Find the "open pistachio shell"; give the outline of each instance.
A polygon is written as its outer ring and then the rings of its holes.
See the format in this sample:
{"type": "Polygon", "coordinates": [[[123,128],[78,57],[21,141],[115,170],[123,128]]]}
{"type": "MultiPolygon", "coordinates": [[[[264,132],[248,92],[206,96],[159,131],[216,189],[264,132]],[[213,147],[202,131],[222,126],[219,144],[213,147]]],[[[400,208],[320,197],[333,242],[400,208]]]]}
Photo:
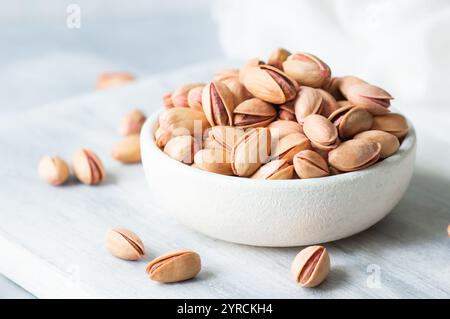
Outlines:
{"type": "Polygon", "coordinates": [[[349,172],[365,168],[375,163],[379,159],[381,151],[381,144],[379,143],[364,139],[354,139],[345,142],[329,153],[329,161],[330,165],[344,172],[349,172]]]}
{"type": "Polygon", "coordinates": [[[318,88],[325,84],[327,80],[331,77],[331,71],[328,65],[321,60],[317,57],[311,54],[307,53],[294,53],[288,57],[286,61],[283,62],[283,68],[286,73],[295,80],[302,85],[318,88]]]}
{"type": "Polygon", "coordinates": [[[294,169],[293,165],[290,165],[284,158],[279,160],[275,160],[268,163],[262,166],[252,175],[251,179],[263,179],[272,180],[291,179],[293,175],[294,169]]]}
{"type": "Polygon", "coordinates": [[[278,120],[271,123],[266,127],[270,129],[272,137],[273,138],[281,139],[286,136],[293,133],[303,133],[303,129],[300,124],[297,123],[297,122],[285,120],[278,120]]]}
{"type": "Polygon", "coordinates": [[[322,156],[315,152],[311,150],[304,150],[294,155],[293,161],[294,167],[297,174],[301,179],[322,177],[330,174],[328,166],[328,163],[324,160],[322,156]]]}
{"type": "Polygon", "coordinates": [[[205,86],[202,93],[202,105],[204,113],[207,119],[211,126],[220,125],[233,125],[233,111],[235,107],[234,101],[234,97],[232,93],[226,85],[221,82],[217,81],[213,81],[205,86]]]}
{"type": "Polygon", "coordinates": [[[275,119],[277,115],[275,108],[271,104],[257,98],[253,98],[244,101],[236,107],[234,111],[235,121],[234,125],[243,129],[247,128],[256,127],[265,127],[275,119]]]}
{"type": "Polygon", "coordinates": [[[213,149],[204,149],[197,152],[194,157],[194,163],[197,168],[210,172],[225,175],[233,175],[233,173],[229,159],[230,157],[224,149],[211,148],[213,149]]]}
{"type": "Polygon", "coordinates": [[[372,127],[373,121],[373,116],[366,109],[359,107],[355,107],[350,109],[344,114],[339,122],[338,130],[339,136],[343,139],[348,139],[361,132],[368,130],[372,127]]]}
{"type": "Polygon", "coordinates": [[[213,126],[210,132],[210,136],[215,143],[223,148],[229,152],[230,152],[238,140],[244,135],[245,131],[240,128],[228,126],[213,126]]]}
{"type": "Polygon", "coordinates": [[[297,254],[291,266],[291,271],[296,282],[301,286],[309,288],[316,287],[325,280],[330,270],[330,257],[325,247],[321,246],[311,246],[304,249],[297,254]]]}
{"type": "Polygon", "coordinates": [[[202,111],[192,109],[183,107],[174,107],[163,112],[159,117],[159,127],[167,132],[172,132],[175,130],[179,131],[184,130],[184,135],[194,135],[197,131],[201,132],[210,126],[207,119],[202,111]]]}
{"type": "Polygon", "coordinates": [[[199,148],[199,147],[196,141],[193,137],[189,135],[181,136],[174,137],[168,142],[164,148],[164,152],[172,158],[183,163],[188,164],[192,164],[194,159],[194,155],[199,148]]]}
{"type": "Polygon", "coordinates": [[[300,133],[294,133],[286,136],[279,140],[275,145],[271,155],[271,159],[285,159],[288,163],[292,163],[292,158],[293,160],[294,155],[303,150],[308,149],[311,147],[310,141],[308,139],[304,134],[300,133]]]}
{"type": "Polygon", "coordinates": [[[322,96],[318,90],[306,86],[302,86],[295,101],[295,113],[298,123],[303,124],[306,117],[312,114],[320,114],[322,110],[322,100],[323,100],[322,96]]]}

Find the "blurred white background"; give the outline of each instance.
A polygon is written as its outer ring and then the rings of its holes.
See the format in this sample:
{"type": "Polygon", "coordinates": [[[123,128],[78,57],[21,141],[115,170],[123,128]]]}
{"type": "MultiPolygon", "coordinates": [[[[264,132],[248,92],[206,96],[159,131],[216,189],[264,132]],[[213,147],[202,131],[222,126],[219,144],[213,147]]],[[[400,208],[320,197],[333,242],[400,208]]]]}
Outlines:
{"type": "MultiPolygon", "coordinates": [[[[336,75],[357,74],[371,82],[384,87],[402,102],[423,103],[424,109],[431,106],[446,107],[450,104],[450,96],[447,92],[450,49],[450,0],[425,1],[421,0],[276,0],[269,1],[247,0],[135,0],[131,1],[107,0],[18,0],[14,1],[0,0],[0,115],[5,116],[13,112],[19,112],[60,99],[92,91],[98,74],[106,71],[123,70],[129,71],[140,77],[211,59],[260,57],[264,59],[276,47],[283,46],[291,50],[306,51],[316,54],[329,64],[336,75]],[[81,10],[81,28],[67,28],[67,9],[70,4],[77,4],[81,10]]],[[[30,296],[0,276],[0,297],[30,296]]]]}

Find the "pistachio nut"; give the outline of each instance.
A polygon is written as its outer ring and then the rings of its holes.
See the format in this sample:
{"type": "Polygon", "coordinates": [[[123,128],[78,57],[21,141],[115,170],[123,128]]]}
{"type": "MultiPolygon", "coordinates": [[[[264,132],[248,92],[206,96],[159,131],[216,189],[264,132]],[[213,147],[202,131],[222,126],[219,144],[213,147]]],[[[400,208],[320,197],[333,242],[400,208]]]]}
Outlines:
{"type": "Polygon", "coordinates": [[[203,111],[202,104],[202,95],[203,87],[205,86],[199,86],[190,90],[187,96],[187,103],[190,108],[200,111],[203,111]]]}
{"type": "Polygon", "coordinates": [[[43,156],[39,162],[38,167],[38,174],[41,179],[50,184],[54,186],[58,186],[66,182],[69,177],[70,173],[69,167],[65,161],[61,158],[57,156],[53,157],[47,156],[43,156]]]}
{"type": "Polygon", "coordinates": [[[191,90],[197,87],[202,87],[206,84],[202,83],[188,83],[190,84],[185,84],[180,86],[174,91],[172,92],[171,96],[172,104],[176,107],[189,107],[188,102],[188,98],[187,98],[190,91],[191,90]]]}
{"type": "Polygon", "coordinates": [[[344,139],[348,139],[361,132],[368,130],[372,127],[373,121],[373,117],[365,108],[348,106],[340,108],[334,112],[329,116],[329,120],[338,128],[340,138],[344,139]]]}
{"type": "Polygon", "coordinates": [[[283,48],[279,48],[270,54],[268,61],[268,64],[281,70],[283,69],[283,65],[282,64],[291,54],[289,51],[283,48]]]}
{"type": "Polygon", "coordinates": [[[365,139],[353,139],[342,143],[335,149],[330,152],[328,158],[329,164],[339,170],[339,171],[346,172],[354,171],[369,167],[378,161],[381,151],[381,143],[375,142],[365,139]]]}
{"type": "Polygon", "coordinates": [[[327,117],[330,115],[339,108],[339,106],[337,102],[333,96],[329,93],[326,91],[322,89],[316,89],[321,96],[322,98],[321,109],[321,115],[327,117]]]}
{"type": "Polygon", "coordinates": [[[240,70],[238,69],[227,69],[223,70],[216,72],[213,79],[216,81],[222,81],[230,79],[238,79],[239,81],[239,74],[240,70]]]}
{"type": "Polygon", "coordinates": [[[268,161],[271,149],[271,137],[269,129],[265,128],[256,128],[248,131],[240,138],[234,146],[231,153],[232,167],[233,173],[236,175],[245,177],[250,176],[264,163],[268,161]]]}
{"type": "Polygon", "coordinates": [[[374,115],[383,115],[389,113],[390,100],[394,99],[389,93],[382,89],[378,87],[371,85],[367,83],[356,83],[358,84],[351,85],[347,88],[345,88],[342,92],[348,101],[357,106],[362,107],[374,115]]]}
{"type": "Polygon", "coordinates": [[[345,96],[346,95],[342,93],[345,92],[349,90],[351,86],[352,86],[360,84],[368,84],[367,82],[355,76],[344,76],[342,77],[337,77],[335,81],[335,85],[344,98],[345,96]]]}
{"type": "Polygon", "coordinates": [[[199,254],[193,251],[187,250],[177,250],[165,254],[152,260],[146,267],[146,272],[151,280],[164,283],[170,283],[182,281],[190,279],[196,276],[201,271],[201,260],[199,254]]]}
{"type": "Polygon", "coordinates": [[[269,128],[271,133],[272,139],[281,139],[286,136],[293,133],[303,133],[303,129],[300,124],[296,122],[287,120],[278,120],[271,123],[266,127],[269,128]]]}
{"type": "Polygon", "coordinates": [[[74,173],[78,180],[85,184],[91,185],[95,185],[101,183],[106,177],[106,173],[104,169],[103,164],[99,157],[92,151],[88,149],[81,149],[73,155],[71,163],[74,173]]]}
{"type": "Polygon", "coordinates": [[[306,117],[303,124],[303,129],[305,134],[311,142],[312,146],[324,150],[328,150],[336,148],[339,143],[338,134],[337,128],[332,124],[332,122],[325,117],[317,114],[313,114],[306,117]]]}
{"type": "Polygon", "coordinates": [[[127,113],[121,120],[119,129],[119,133],[124,136],[141,133],[140,132],[142,127],[146,119],[146,118],[145,114],[141,111],[137,109],[136,109],[127,113]]]}
{"type": "Polygon", "coordinates": [[[291,102],[293,101],[291,101],[287,103],[279,106],[278,111],[278,120],[296,121],[295,111],[295,107],[291,102]]]}
{"type": "Polygon", "coordinates": [[[289,56],[286,61],[283,62],[283,68],[286,74],[288,75],[296,81],[301,85],[317,88],[322,87],[331,76],[331,71],[328,65],[321,60],[317,57],[311,54],[307,53],[296,53],[289,56]]]}
{"type": "Polygon", "coordinates": [[[353,137],[355,139],[367,139],[371,141],[380,143],[381,147],[380,158],[383,159],[388,157],[396,153],[400,147],[400,143],[397,137],[390,133],[378,130],[368,130],[370,131],[365,131],[358,134],[353,137]]]}
{"type": "Polygon", "coordinates": [[[245,133],[243,129],[235,127],[227,126],[215,126],[211,128],[209,135],[212,139],[219,147],[224,149],[228,152],[232,153],[231,152],[234,146],[245,133]]]}
{"type": "Polygon", "coordinates": [[[162,98],[163,106],[164,104],[165,109],[169,109],[174,107],[171,97],[172,97],[172,92],[167,92],[169,93],[165,93],[162,98]]]}
{"type": "Polygon", "coordinates": [[[271,104],[256,98],[245,100],[245,101],[236,106],[234,110],[234,126],[245,129],[255,127],[264,127],[271,123],[276,117],[277,113],[275,109],[271,104]]]}
{"type": "Polygon", "coordinates": [[[111,151],[111,156],[115,159],[123,163],[136,163],[141,161],[140,146],[140,134],[134,134],[126,137],[116,144],[113,147],[111,151]]]}
{"type": "Polygon", "coordinates": [[[234,105],[237,105],[250,98],[251,98],[251,95],[247,90],[244,85],[240,82],[238,78],[236,77],[237,78],[233,78],[222,80],[221,82],[225,84],[231,92],[233,96],[234,105]]]}
{"type": "Polygon", "coordinates": [[[295,155],[293,159],[294,168],[298,176],[302,179],[322,177],[330,175],[327,161],[319,154],[317,152],[310,150],[303,150],[295,155]]]}
{"type": "Polygon", "coordinates": [[[253,179],[279,180],[287,179],[291,179],[293,176],[294,169],[293,165],[290,165],[284,158],[279,160],[275,160],[268,163],[260,167],[251,177],[253,179]]]}
{"type": "Polygon", "coordinates": [[[380,116],[375,116],[373,121],[372,130],[379,130],[384,131],[390,133],[394,135],[400,139],[407,135],[409,131],[409,127],[407,121],[403,115],[396,113],[392,113],[380,116]]]}
{"type": "Polygon", "coordinates": [[[292,79],[280,70],[268,65],[261,65],[256,67],[251,68],[246,71],[243,83],[247,90],[256,97],[267,102],[277,104],[283,104],[295,98],[298,88],[296,81],[292,79]]]}
{"type": "Polygon", "coordinates": [[[112,255],[119,258],[126,260],[138,260],[142,258],[145,254],[144,245],[139,237],[133,232],[129,230],[123,228],[111,229],[113,230],[108,231],[105,237],[105,245],[112,255]]]}
{"type": "Polygon", "coordinates": [[[192,164],[194,160],[194,155],[200,148],[196,140],[192,136],[188,135],[182,136],[177,136],[170,139],[167,143],[164,148],[164,152],[172,158],[183,163],[188,164],[192,164]]]}
{"type": "Polygon", "coordinates": [[[295,113],[297,121],[303,126],[304,120],[307,116],[313,114],[320,114],[322,110],[322,96],[319,91],[313,88],[305,86],[302,86],[295,101],[295,113]]]}
{"type": "Polygon", "coordinates": [[[217,81],[213,81],[204,87],[202,94],[202,102],[203,110],[211,126],[222,125],[229,126],[233,125],[233,111],[235,107],[233,94],[226,85],[222,83],[217,81]]]}
{"type": "Polygon", "coordinates": [[[217,148],[210,148],[208,149],[204,149],[197,152],[194,157],[194,162],[197,168],[210,172],[225,175],[233,175],[233,173],[229,159],[229,155],[227,154],[226,150],[217,148]]]}
{"type": "Polygon", "coordinates": [[[294,133],[286,136],[282,138],[275,144],[271,154],[271,159],[285,159],[288,163],[292,164],[292,162],[294,155],[301,151],[308,149],[311,147],[310,141],[308,139],[304,134],[300,133],[294,133]]]}
{"type": "Polygon", "coordinates": [[[324,281],[330,270],[330,260],[329,255],[325,247],[321,246],[311,246],[304,249],[297,254],[291,266],[291,271],[296,282],[301,286],[309,288],[316,287],[324,281]]]}
{"type": "Polygon", "coordinates": [[[109,72],[111,73],[106,73],[102,74],[97,78],[96,87],[97,90],[105,89],[119,86],[127,83],[134,80],[135,78],[133,75],[127,72],[109,72]]]}
{"type": "Polygon", "coordinates": [[[202,111],[195,110],[189,108],[175,107],[164,111],[159,117],[159,126],[161,129],[161,131],[171,132],[178,131],[178,136],[180,131],[183,131],[184,135],[201,135],[203,131],[210,126],[205,115],[202,111]]]}
{"type": "Polygon", "coordinates": [[[244,77],[245,77],[248,70],[254,67],[256,67],[260,65],[264,65],[265,64],[264,61],[263,61],[258,58],[253,58],[249,60],[241,67],[241,68],[239,71],[239,80],[242,84],[244,81],[244,77]]]}

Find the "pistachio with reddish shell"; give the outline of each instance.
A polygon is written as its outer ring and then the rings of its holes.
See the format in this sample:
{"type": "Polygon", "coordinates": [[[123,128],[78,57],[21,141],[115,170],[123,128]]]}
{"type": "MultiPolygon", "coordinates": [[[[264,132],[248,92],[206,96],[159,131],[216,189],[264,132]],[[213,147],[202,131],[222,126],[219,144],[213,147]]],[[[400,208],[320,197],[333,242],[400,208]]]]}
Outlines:
{"type": "Polygon", "coordinates": [[[205,86],[202,93],[202,105],[205,115],[209,122],[211,126],[222,125],[226,125],[230,126],[233,125],[233,113],[235,106],[234,101],[234,97],[232,93],[226,85],[222,83],[217,81],[213,81],[205,86]]]}
{"type": "Polygon", "coordinates": [[[61,158],[57,156],[53,157],[48,156],[44,156],[39,162],[38,167],[38,174],[41,179],[50,184],[54,186],[58,186],[66,182],[69,177],[70,173],[69,167],[65,161],[61,158]]]}
{"type": "Polygon", "coordinates": [[[281,70],[283,69],[283,63],[291,54],[289,51],[283,48],[279,48],[270,54],[268,61],[268,64],[281,70]]]}
{"type": "Polygon", "coordinates": [[[96,87],[97,90],[105,89],[115,87],[126,84],[129,82],[134,80],[135,78],[133,75],[127,72],[109,72],[111,73],[106,73],[102,74],[97,78],[96,87]]]}
{"type": "Polygon", "coordinates": [[[322,89],[316,89],[321,96],[322,97],[321,112],[320,114],[326,117],[330,115],[339,108],[339,106],[337,102],[333,96],[329,93],[326,91],[322,89]]]}
{"type": "Polygon", "coordinates": [[[88,149],[81,149],[73,155],[71,163],[74,173],[78,180],[85,184],[91,185],[95,185],[100,183],[106,178],[106,174],[104,169],[103,164],[99,157],[92,151],[88,149]]]}
{"type": "Polygon", "coordinates": [[[247,90],[244,85],[240,82],[238,78],[229,78],[231,79],[227,79],[220,81],[226,85],[233,95],[234,105],[237,105],[250,98],[251,98],[251,95],[247,90]]]}
{"type": "Polygon", "coordinates": [[[337,129],[332,123],[332,122],[325,117],[317,114],[313,114],[306,117],[304,121],[303,128],[305,134],[311,142],[312,146],[323,150],[327,150],[335,148],[339,144],[338,133],[337,129]]]}
{"type": "Polygon", "coordinates": [[[267,102],[277,104],[283,104],[294,99],[297,94],[298,87],[297,82],[278,69],[267,65],[259,65],[261,66],[251,68],[247,70],[243,82],[244,85],[251,94],[256,97],[267,102]]]}
{"type": "Polygon", "coordinates": [[[241,128],[234,127],[228,126],[215,126],[211,128],[209,135],[214,142],[220,147],[231,153],[232,150],[235,145],[244,134],[246,132],[241,128]]]}
{"type": "Polygon", "coordinates": [[[234,110],[234,126],[245,129],[255,127],[265,127],[275,119],[277,115],[275,108],[271,104],[257,98],[253,98],[244,101],[237,106],[234,110]]]}
{"type": "Polygon", "coordinates": [[[271,159],[285,159],[288,163],[292,163],[294,155],[303,150],[309,149],[311,146],[310,142],[304,134],[300,133],[294,133],[286,136],[281,139],[275,144],[271,154],[271,159]]]}
{"type": "Polygon", "coordinates": [[[397,152],[400,146],[400,143],[397,137],[390,133],[378,130],[368,130],[370,131],[365,131],[358,134],[353,137],[355,139],[367,139],[371,141],[380,143],[381,147],[380,158],[383,159],[388,157],[392,155],[397,152]]]}
{"type": "Polygon", "coordinates": [[[169,132],[180,131],[184,131],[184,135],[189,135],[200,134],[205,129],[209,127],[209,124],[205,115],[202,111],[195,110],[189,108],[175,107],[165,111],[160,114],[159,119],[159,127],[163,130],[169,132]]]}
{"type": "Polygon", "coordinates": [[[408,134],[409,128],[406,118],[402,115],[397,113],[391,113],[385,115],[379,116],[375,116],[373,121],[372,130],[379,130],[384,131],[390,133],[394,135],[400,139],[408,134]]]}
{"type": "Polygon", "coordinates": [[[203,87],[205,86],[199,86],[190,90],[187,96],[187,103],[189,107],[195,110],[202,111],[203,111],[202,104],[202,97],[203,87]]]}
{"type": "Polygon", "coordinates": [[[311,246],[304,249],[297,254],[291,266],[291,271],[296,282],[301,286],[309,288],[316,287],[325,280],[330,270],[330,259],[327,250],[322,246],[311,246]]]}
{"type": "Polygon", "coordinates": [[[378,87],[371,85],[367,83],[359,83],[350,86],[344,90],[342,92],[348,101],[357,106],[362,107],[374,115],[383,115],[389,113],[390,100],[394,99],[389,93],[382,89],[378,87]]]}
{"type": "Polygon", "coordinates": [[[338,129],[339,134],[340,138],[344,139],[348,139],[361,132],[368,130],[372,127],[373,121],[373,117],[365,108],[348,106],[340,108],[331,114],[329,118],[338,129]]]}
{"type": "Polygon", "coordinates": [[[167,92],[169,93],[165,93],[162,98],[163,106],[164,104],[165,109],[169,109],[174,107],[171,97],[172,97],[172,92],[167,92]]]}
{"type": "Polygon", "coordinates": [[[238,79],[239,81],[239,74],[240,70],[238,69],[224,69],[226,70],[222,70],[215,73],[214,78],[215,81],[222,81],[230,79],[238,79]]]}
{"type": "Polygon", "coordinates": [[[232,169],[235,175],[247,177],[252,175],[262,164],[267,162],[270,156],[271,148],[271,138],[270,131],[266,128],[255,128],[245,133],[236,143],[233,148],[231,153],[232,169]]]}
{"type": "Polygon", "coordinates": [[[302,86],[295,101],[295,113],[297,121],[302,125],[306,117],[312,114],[320,114],[322,110],[322,96],[319,91],[313,88],[305,86],[302,86]]]}
{"type": "MultiPolygon", "coordinates": [[[[348,91],[350,87],[355,85],[362,84],[368,84],[367,82],[355,76],[344,76],[342,77],[337,77],[335,81],[335,85],[339,91],[342,94],[342,98],[346,96],[342,93],[348,91]]],[[[340,97],[339,100],[341,100],[340,97]]]]}
{"type": "Polygon", "coordinates": [[[285,120],[278,120],[271,123],[266,127],[269,128],[271,132],[272,138],[282,139],[284,137],[290,134],[297,133],[303,133],[303,129],[300,124],[297,123],[297,122],[285,120]]]}
{"type": "Polygon", "coordinates": [[[364,139],[353,139],[343,143],[329,153],[328,160],[330,165],[336,168],[340,171],[347,172],[354,171],[369,167],[378,161],[381,151],[381,144],[379,143],[364,139]]]}
{"type": "Polygon", "coordinates": [[[139,237],[133,232],[129,230],[122,228],[118,228],[109,231],[105,237],[105,245],[112,255],[119,258],[126,260],[138,260],[142,258],[145,254],[144,245],[139,237]]]}
{"type": "Polygon", "coordinates": [[[123,163],[136,163],[141,161],[140,144],[140,134],[134,134],[126,137],[116,144],[113,147],[111,151],[111,156],[115,159],[123,163]]]}
{"type": "Polygon", "coordinates": [[[137,109],[134,109],[126,114],[121,120],[119,128],[119,133],[124,136],[141,133],[140,132],[142,127],[146,119],[146,118],[145,114],[141,111],[137,109]]]}
{"type": "Polygon", "coordinates": [[[191,90],[198,87],[202,87],[206,84],[202,83],[188,83],[190,84],[185,84],[180,86],[172,92],[171,96],[172,104],[176,107],[188,107],[188,95],[191,90]]]}
{"type": "Polygon", "coordinates": [[[283,68],[286,74],[288,75],[296,81],[301,85],[317,88],[323,86],[326,82],[331,76],[331,71],[328,65],[314,55],[307,53],[296,53],[289,56],[286,61],[283,62],[283,68]]]}
{"type": "Polygon", "coordinates": [[[197,152],[194,157],[194,162],[197,168],[210,172],[225,175],[233,175],[233,171],[231,167],[231,163],[229,159],[229,154],[224,149],[216,148],[212,148],[208,149],[204,149],[197,152]]]}
{"type": "Polygon", "coordinates": [[[268,163],[260,167],[251,177],[253,179],[280,180],[289,179],[293,178],[294,167],[285,160],[281,159],[279,160],[275,160],[268,163]]]}
{"type": "Polygon", "coordinates": [[[293,104],[291,102],[293,101],[291,101],[287,103],[279,106],[278,111],[278,120],[296,121],[295,110],[295,108],[293,104]]]}
{"type": "Polygon", "coordinates": [[[242,84],[244,81],[244,79],[248,70],[254,67],[256,67],[260,65],[264,65],[265,64],[264,61],[263,61],[258,58],[253,58],[249,60],[241,67],[241,68],[239,71],[239,80],[242,84]]]}
{"type": "Polygon", "coordinates": [[[165,254],[156,258],[149,263],[146,268],[146,272],[151,280],[163,283],[170,283],[188,280],[195,277],[201,271],[201,259],[198,253],[188,250],[177,250],[165,254]]]}
{"type": "Polygon", "coordinates": [[[192,136],[189,135],[179,136],[171,138],[165,146],[163,151],[172,158],[183,163],[188,164],[192,164],[194,160],[194,155],[200,148],[197,141],[192,136]]]}
{"type": "Polygon", "coordinates": [[[327,161],[319,154],[311,150],[304,150],[294,155],[293,164],[296,172],[298,176],[302,179],[322,177],[330,175],[327,161]]]}

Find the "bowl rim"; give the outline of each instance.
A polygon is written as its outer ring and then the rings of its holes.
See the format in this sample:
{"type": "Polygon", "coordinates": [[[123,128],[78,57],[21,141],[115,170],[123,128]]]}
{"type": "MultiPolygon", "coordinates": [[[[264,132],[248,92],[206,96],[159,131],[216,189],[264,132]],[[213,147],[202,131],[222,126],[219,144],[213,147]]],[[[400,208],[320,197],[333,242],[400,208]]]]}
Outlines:
{"type": "MultiPolygon", "coordinates": [[[[236,176],[230,176],[209,172],[196,168],[191,167],[167,156],[155,143],[154,133],[157,128],[157,123],[159,116],[164,110],[160,109],[149,116],[142,127],[140,138],[141,148],[150,150],[148,151],[158,157],[158,160],[167,161],[164,164],[170,165],[171,171],[180,170],[184,173],[190,175],[197,176],[207,179],[211,179],[211,181],[229,183],[247,183],[248,186],[255,186],[280,188],[280,186],[292,188],[307,187],[324,187],[327,183],[335,185],[338,183],[361,178],[365,178],[369,175],[373,175],[398,164],[408,157],[415,150],[417,142],[416,133],[414,127],[408,119],[409,130],[408,134],[402,142],[398,151],[393,155],[369,167],[362,170],[318,178],[302,179],[272,180],[244,178],[236,176]]],[[[145,168],[145,159],[143,155],[142,162],[145,168]]]]}

